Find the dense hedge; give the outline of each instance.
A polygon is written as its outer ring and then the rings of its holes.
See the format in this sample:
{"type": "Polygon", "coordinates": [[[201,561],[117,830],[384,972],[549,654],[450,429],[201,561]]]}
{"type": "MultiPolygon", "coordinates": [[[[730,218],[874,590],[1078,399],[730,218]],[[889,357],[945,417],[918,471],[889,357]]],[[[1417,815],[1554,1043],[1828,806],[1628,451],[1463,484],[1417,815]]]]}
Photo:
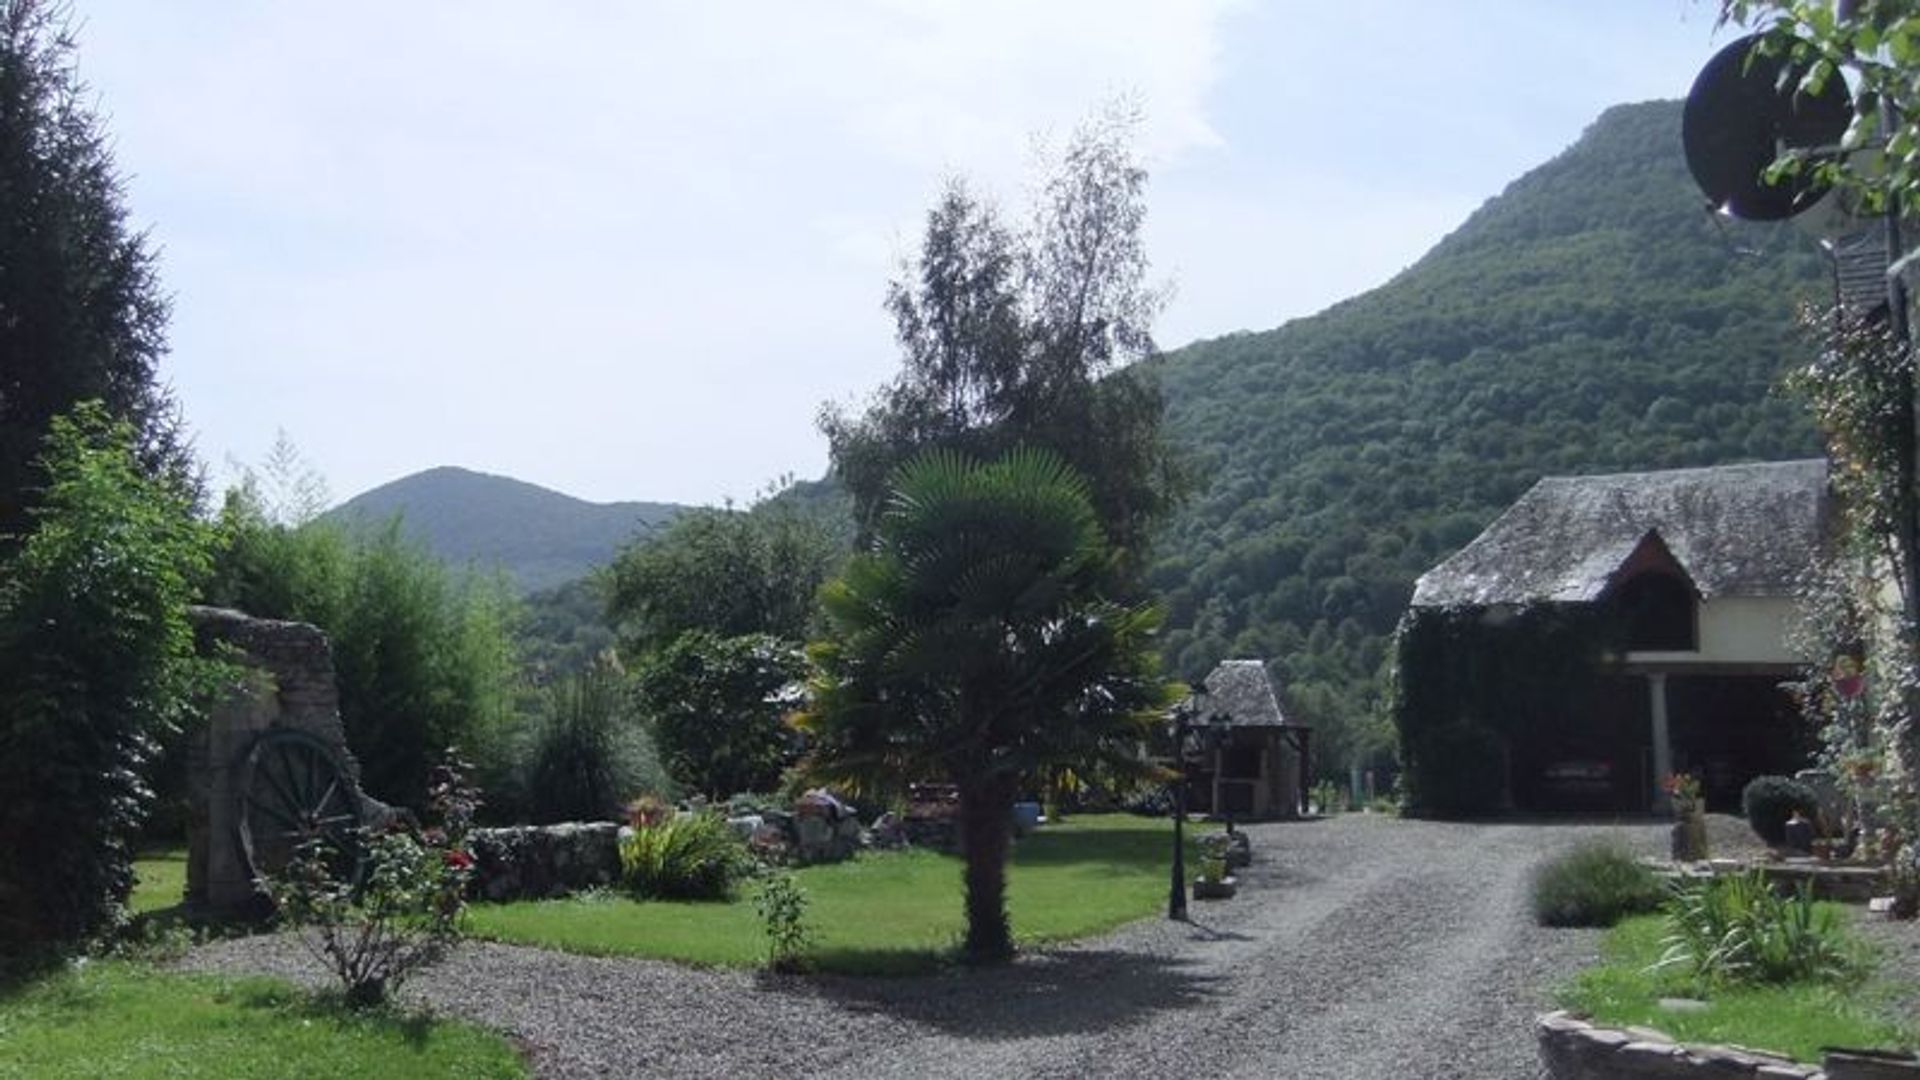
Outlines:
{"type": "Polygon", "coordinates": [[[1565,721],[1566,702],[1578,698],[1602,670],[1602,657],[1614,630],[1604,614],[1589,607],[1539,605],[1510,611],[1411,609],[1396,630],[1391,712],[1399,735],[1410,814],[1460,818],[1497,811],[1511,804],[1509,764],[1516,741],[1565,721]]]}

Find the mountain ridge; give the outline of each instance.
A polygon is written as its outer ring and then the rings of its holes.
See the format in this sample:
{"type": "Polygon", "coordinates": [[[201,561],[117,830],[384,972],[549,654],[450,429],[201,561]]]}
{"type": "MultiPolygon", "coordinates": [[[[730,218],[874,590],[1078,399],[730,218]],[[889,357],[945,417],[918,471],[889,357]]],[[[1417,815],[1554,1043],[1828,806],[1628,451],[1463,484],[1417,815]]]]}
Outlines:
{"type": "Polygon", "coordinates": [[[447,563],[505,571],[525,593],[563,585],[610,561],[619,548],[647,531],[664,525],[689,507],[680,504],[642,501],[592,502],[516,478],[444,464],[410,474],[355,495],[323,515],[352,528],[376,527],[399,515],[402,530],[447,563]]]}

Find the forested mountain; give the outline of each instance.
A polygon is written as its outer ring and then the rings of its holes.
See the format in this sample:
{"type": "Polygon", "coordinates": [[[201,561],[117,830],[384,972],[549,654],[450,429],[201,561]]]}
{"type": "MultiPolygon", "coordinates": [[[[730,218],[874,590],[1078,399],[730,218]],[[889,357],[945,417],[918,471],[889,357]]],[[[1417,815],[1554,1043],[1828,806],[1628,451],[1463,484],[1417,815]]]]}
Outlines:
{"type": "Polygon", "coordinates": [[[1831,297],[1827,263],[1813,239],[1790,226],[1750,226],[1711,218],[1685,169],[1679,144],[1680,102],[1656,102],[1611,108],[1569,150],[1511,184],[1408,270],[1378,289],[1276,329],[1200,342],[1154,360],[1167,398],[1169,433],[1193,452],[1205,475],[1200,490],[1161,537],[1151,581],[1169,603],[1168,657],[1179,674],[1195,678],[1224,656],[1270,658],[1299,711],[1343,743],[1367,714],[1388,639],[1417,575],[1461,545],[1541,475],[1671,467],[1815,455],[1820,449],[1801,407],[1775,390],[1778,375],[1810,347],[1795,325],[1796,301],[1831,297]]]}
{"type": "Polygon", "coordinates": [[[328,518],[360,526],[378,525],[401,513],[406,531],[449,564],[503,569],[525,591],[551,588],[573,580],[610,561],[617,549],[647,529],[665,524],[685,508],[677,504],[642,502],[593,503],[514,479],[448,466],[419,472],[362,493],[329,512],[328,518]]]}

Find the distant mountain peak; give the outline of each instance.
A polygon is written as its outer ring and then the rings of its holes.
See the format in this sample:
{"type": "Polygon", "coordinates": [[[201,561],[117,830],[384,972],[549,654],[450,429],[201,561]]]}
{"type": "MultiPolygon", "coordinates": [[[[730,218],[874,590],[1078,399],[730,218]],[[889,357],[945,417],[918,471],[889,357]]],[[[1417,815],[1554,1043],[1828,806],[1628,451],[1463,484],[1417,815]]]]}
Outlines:
{"type": "Polygon", "coordinates": [[[406,476],[354,496],[329,512],[327,517],[354,525],[381,523],[401,514],[404,530],[450,564],[505,571],[523,590],[532,591],[563,584],[609,562],[620,547],[687,509],[679,504],[633,501],[596,503],[518,479],[443,464],[406,476]]]}

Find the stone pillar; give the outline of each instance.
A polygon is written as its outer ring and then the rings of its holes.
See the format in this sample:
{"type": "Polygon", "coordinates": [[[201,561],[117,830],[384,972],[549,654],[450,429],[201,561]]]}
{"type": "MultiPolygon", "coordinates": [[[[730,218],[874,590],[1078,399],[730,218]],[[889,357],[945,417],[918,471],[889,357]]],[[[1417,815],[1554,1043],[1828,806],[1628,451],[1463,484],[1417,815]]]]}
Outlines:
{"type": "Polygon", "coordinates": [[[1659,813],[1671,813],[1671,799],[1664,787],[1664,780],[1674,771],[1666,690],[1667,675],[1661,671],[1647,674],[1651,709],[1651,733],[1654,780],[1653,809],[1659,813]]]}
{"type": "Polygon", "coordinates": [[[1213,817],[1222,818],[1226,816],[1224,807],[1222,778],[1223,750],[1218,740],[1209,739],[1211,760],[1211,796],[1210,809],[1213,817]]]}

